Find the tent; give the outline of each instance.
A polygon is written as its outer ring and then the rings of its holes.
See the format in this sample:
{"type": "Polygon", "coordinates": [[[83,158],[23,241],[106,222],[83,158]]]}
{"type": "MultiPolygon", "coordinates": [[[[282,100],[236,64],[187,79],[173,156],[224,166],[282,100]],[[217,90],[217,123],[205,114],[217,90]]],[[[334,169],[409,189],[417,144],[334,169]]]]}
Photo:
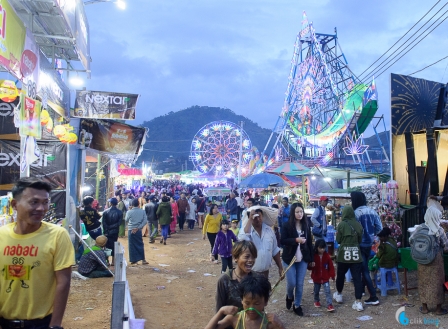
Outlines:
{"type": "Polygon", "coordinates": [[[261,174],[256,174],[248,177],[243,180],[240,185],[240,187],[247,188],[266,188],[270,186],[281,187],[289,186],[288,185],[282,178],[274,174],[264,173],[259,173],[261,174]]]}
{"type": "Polygon", "coordinates": [[[310,170],[309,168],[297,162],[286,162],[271,171],[270,172],[283,174],[293,176],[303,175],[309,172],[310,170]]]}

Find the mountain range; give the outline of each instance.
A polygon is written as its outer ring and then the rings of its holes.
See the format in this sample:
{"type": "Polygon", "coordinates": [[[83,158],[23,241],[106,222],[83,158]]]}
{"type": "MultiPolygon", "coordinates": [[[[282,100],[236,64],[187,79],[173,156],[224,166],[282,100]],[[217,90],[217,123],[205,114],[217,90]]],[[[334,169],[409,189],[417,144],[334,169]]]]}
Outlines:
{"type": "MultiPolygon", "coordinates": [[[[244,122],[243,129],[248,135],[253,145],[261,151],[263,150],[268,140],[271,133],[270,129],[263,128],[250,119],[242,115],[237,114],[230,109],[217,107],[199,106],[196,105],[176,112],[170,112],[165,115],[157,117],[149,121],[145,121],[141,126],[149,128],[149,131],[143,151],[138,160],[138,162],[152,163],[153,169],[163,170],[168,172],[194,169],[192,162],[188,159],[190,152],[192,142],[194,137],[203,126],[214,121],[228,121],[240,126],[240,121],[244,122]]],[[[267,150],[272,150],[273,141],[267,150]]]]}

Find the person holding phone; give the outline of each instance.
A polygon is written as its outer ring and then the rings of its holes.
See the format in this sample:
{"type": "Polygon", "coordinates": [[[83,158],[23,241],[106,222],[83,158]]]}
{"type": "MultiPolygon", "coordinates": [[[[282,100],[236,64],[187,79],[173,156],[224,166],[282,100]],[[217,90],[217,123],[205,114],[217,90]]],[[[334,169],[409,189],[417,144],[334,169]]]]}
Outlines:
{"type": "Polygon", "coordinates": [[[295,203],[291,205],[290,215],[288,221],[281,226],[281,244],[284,246],[282,256],[283,268],[288,268],[295,255],[295,259],[293,264],[286,274],[287,287],[286,306],[288,310],[293,306],[293,312],[299,316],[303,316],[303,312],[301,304],[304,286],[304,281],[308,266],[310,262],[310,267],[314,267],[314,256],[311,231],[304,210],[303,205],[299,203],[295,203]]]}

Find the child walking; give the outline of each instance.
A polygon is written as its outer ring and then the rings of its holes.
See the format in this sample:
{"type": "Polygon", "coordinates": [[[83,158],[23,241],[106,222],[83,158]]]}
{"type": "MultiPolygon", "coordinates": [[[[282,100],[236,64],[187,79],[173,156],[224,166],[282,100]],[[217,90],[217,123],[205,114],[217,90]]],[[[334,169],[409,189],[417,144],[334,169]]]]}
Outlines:
{"type": "Polygon", "coordinates": [[[236,328],[257,329],[284,329],[285,327],[277,316],[274,313],[268,314],[264,310],[267,305],[271,289],[271,285],[269,281],[265,276],[256,274],[247,276],[240,281],[239,292],[242,299],[243,310],[239,312],[237,306],[225,306],[221,307],[214,317],[210,320],[205,329],[222,329],[230,327],[236,329],[236,328]]]}
{"type": "Polygon", "coordinates": [[[323,284],[326,297],[327,307],[327,312],[332,312],[335,310],[332,304],[332,298],[329,281],[330,277],[334,282],[335,278],[335,272],[333,263],[329,255],[326,251],[326,244],[323,239],[319,239],[315,242],[314,251],[314,266],[309,265],[308,268],[311,269],[311,277],[314,283],[314,305],[317,309],[321,307],[319,295],[320,289],[323,284]]]}
{"type": "Polygon", "coordinates": [[[234,234],[237,237],[239,233],[239,228],[237,226],[239,221],[237,220],[232,220],[231,224],[231,228],[230,229],[234,234]]]}
{"type": "Polygon", "coordinates": [[[237,241],[235,234],[229,228],[229,220],[221,220],[221,230],[218,232],[212,252],[213,255],[219,254],[221,257],[222,265],[222,269],[221,273],[225,273],[228,267],[229,270],[233,268],[232,263],[232,250],[233,242],[237,241]]]}

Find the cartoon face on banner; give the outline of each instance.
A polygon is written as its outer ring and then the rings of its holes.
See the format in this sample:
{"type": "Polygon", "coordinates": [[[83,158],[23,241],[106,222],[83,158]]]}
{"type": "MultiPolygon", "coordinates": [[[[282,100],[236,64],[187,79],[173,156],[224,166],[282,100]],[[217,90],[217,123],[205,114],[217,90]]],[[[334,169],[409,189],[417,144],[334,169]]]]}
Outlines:
{"type": "Polygon", "coordinates": [[[127,151],[129,143],[133,140],[133,133],[129,126],[118,123],[111,125],[109,130],[108,135],[109,148],[111,152],[116,153],[122,153],[127,151]]]}
{"type": "Polygon", "coordinates": [[[19,92],[14,82],[10,80],[0,80],[0,99],[5,102],[10,103],[15,101],[19,95],[19,92]]]}

